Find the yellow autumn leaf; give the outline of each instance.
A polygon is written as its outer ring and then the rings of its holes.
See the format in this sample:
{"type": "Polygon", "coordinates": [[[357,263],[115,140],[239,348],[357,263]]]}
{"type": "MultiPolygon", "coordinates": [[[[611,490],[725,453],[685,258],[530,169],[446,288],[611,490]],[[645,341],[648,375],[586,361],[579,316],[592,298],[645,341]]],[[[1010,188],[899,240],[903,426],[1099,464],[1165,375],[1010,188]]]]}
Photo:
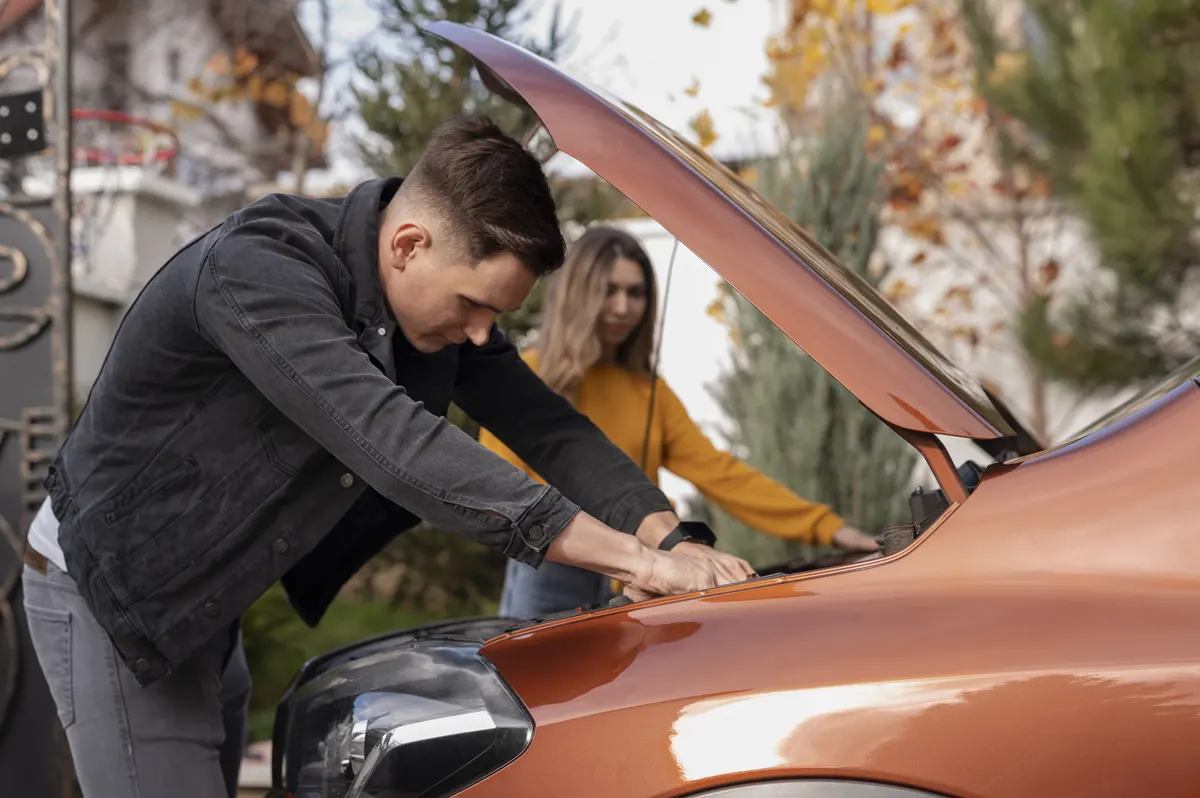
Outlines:
{"type": "Polygon", "coordinates": [[[266,105],[277,108],[282,108],[289,104],[291,91],[289,86],[282,82],[278,81],[271,81],[264,86],[262,96],[262,100],[266,105]]]}
{"type": "Polygon", "coordinates": [[[289,118],[293,125],[298,128],[303,128],[316,123],[314,110],[310,101],[301,93],[296,91],[291,93],[289,113],[289,118]]]}
{"type": "Polygon", "coordinates": [[[884,139],[886,132],[882,125],[876,124],[872,124],[868,130],[868,142],[874,144],[880,143],[884,139]]]}
{"type": "Polygon", "coordinates": [[[233,67],[234,77],[238,79],[244,79],[256,71],[259,66],[259,59],[258,55],[248,50],[239,47],[235,53],[233,67]]]}
{"type": "Polygon", "coordinates": [[[697,96],[699,91],[700,85],[698,78],[693,77],[692,83],[683,91],[686,95],[693,98],[697,96]]]}
{"type": "Polygon", "coordinates": [[[707,305],[705,311],[706,315],[719,323],[724,323],[726,318],[724,296],[718,295],[707,305]]]}
{"type": "Polygon", "coordinates": [[[699,146],[703,149],[708,149],[719,137],[715,130],[715,126],[711,114],[706,108],[693,117],[689,123],[689,128],[697,135],[699,146]]]}
{"type": "Polygon", "coordinates": [[[251,74],[246,84],[249,98],[255,102],[262,102],[265,84],[263,77],[259,74],[251,74]]]}
{"type": "Polygon", "coordinates": [[[746,166],[737,173],[739,178],[746,183],[753,184],[758,180],[759,174],[757,169],[752,166],[746,166]]]}
{"type": "Polygon", "coordinates": [[[200,118],[204,115],[204,109],[200,106],[194,103],[176,100],[170,100],[170,113],[173,119],[182,122],[187,122],[194,121],[200,118]]]}
{"type": "Polygon", "coordinates": [[[712,13],[706,8],[702,8],[692,16],[691,21],[696,25],[700,27],[707,28],[710,26],[712,19],[712,13]]]}
{"type": "Polygon", "coordinates": [[[867,0],[866,5],[868,11],[875,14],[884,15],[893,14],[911,5],[912,0],[867,0]]]}
{"type": "Polygon", "coordinates": [[[206,64],[206,69],[211,72],[217,75],[223,75],[228,74],[231,68],[231,62],[228,53],[221,51],[216,53],[210,58],[206,64]]]}
{"type": "Polygon", "coordinates": [[[988,77],[988,82],[993,85],[1001,85],[1024,71],[1026,64],[1026,59],[1023,53],[1002,52],[997,54],[993,63],[992,73],[988,77]]]}
{"type": "Polygon", "coordinates": [[[900,302],[914,295],[916,290],[910,285],[901,279],[897,279],[885,288],[884,293],[885,298],[892,302],[900,302]]]}

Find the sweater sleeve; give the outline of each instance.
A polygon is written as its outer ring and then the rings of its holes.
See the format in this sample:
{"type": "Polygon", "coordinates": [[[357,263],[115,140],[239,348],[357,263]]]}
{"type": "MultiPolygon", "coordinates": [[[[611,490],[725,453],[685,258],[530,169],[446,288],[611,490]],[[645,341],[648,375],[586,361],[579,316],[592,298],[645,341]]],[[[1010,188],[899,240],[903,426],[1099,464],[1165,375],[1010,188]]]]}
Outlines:
{"type": "Polygon", "coordinates": [[[802,499],[784,486],[726,451],[718,449],[691,419],[682,403],[661,379],[657,388],[661,399],[659,407],[664,427],[664,465],[669,471],[690,482],[703,494],[733,516],[752,528],[780,538],[828,544],[845,522],[826,505],[802,499]]]}

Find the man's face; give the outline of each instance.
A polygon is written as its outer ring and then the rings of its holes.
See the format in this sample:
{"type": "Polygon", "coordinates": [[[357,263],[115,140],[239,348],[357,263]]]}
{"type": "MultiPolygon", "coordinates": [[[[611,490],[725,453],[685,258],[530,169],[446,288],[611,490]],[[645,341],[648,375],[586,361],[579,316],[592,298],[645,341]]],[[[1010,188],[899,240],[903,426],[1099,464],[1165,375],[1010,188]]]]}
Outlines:
{"type": "Polygon", "coordinates": [[[438,225],[402,220],[398,222],[385,222],[380,241],[380,282],[401,331],[419,352],[434,353],[451,344],[461,344],[468,340],[478,345],[485,343],[497,314],[520,308],[536,281],[535,275],[510,253],[501,253],[472,265],[451,239],[439,230],[438,225]]]}

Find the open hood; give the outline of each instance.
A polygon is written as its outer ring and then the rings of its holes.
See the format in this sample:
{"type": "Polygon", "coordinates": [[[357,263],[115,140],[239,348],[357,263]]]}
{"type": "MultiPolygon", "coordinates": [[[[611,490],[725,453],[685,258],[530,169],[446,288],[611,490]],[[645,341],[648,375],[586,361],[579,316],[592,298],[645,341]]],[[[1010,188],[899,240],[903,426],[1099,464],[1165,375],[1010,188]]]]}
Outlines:
{"type": "Polygon", "coordinates": [[[540,120],[556,149],[571,155],[628,197],[716,271],[874,413],[893,426],[916,432],[949,435],[984,441],[1022,437],[978,382],[952,364],[860,277],[840,264],[829,252],[723,165],[642,111],[574,80],[548,61],[489,34],[454,23],[437,22],[424,30],[470,53],[486,86],[504,98],[530,109],[540,120]]]}

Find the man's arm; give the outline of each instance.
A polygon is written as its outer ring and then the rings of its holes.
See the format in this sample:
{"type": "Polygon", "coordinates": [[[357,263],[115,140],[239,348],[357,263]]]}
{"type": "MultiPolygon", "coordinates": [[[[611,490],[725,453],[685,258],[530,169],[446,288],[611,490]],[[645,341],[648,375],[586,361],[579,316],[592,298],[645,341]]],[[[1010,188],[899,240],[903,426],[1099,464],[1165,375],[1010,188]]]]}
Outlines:
{"type": "Polygon", "coordinates": [[[495,326],[485,346],[462,346],[454,401],[493,434],[543,478],[586,511],[613,528],[632,533],[653,547],[679,523],[666,496],[649,480],[644,472],[568,401],[550,389],[520,357],[515,348],[495,326]]]}
{"type": "Polygon", "coordinates": [[[489,545],[522,562],[540,564],[548,545],[578,512],[578,506],[479,445],[454,425],[427,412],[374,366],[343,319],[336,294],[318,264],[327,246],[315,231],[274,221],[255,221],[241,226],[214,245],[201,268],[196,290],[195,319],[199,333],[230,358],[240,371],[281,411],[349,469],[386,498],[442,528],[489,545]]]}

